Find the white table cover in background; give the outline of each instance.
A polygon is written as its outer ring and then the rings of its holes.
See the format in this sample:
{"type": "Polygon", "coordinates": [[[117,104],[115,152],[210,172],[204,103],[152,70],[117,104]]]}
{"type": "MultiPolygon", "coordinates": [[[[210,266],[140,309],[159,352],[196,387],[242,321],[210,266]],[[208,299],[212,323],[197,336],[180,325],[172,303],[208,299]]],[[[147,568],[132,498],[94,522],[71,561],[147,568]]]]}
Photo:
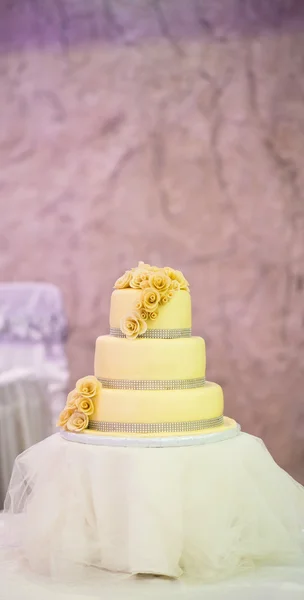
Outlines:
{"type": "Polygon", "coordinates": [[[1,283],[0,288],[0,372],[19,367],[30,369],[42,380],[46,382],[50,393],[53,428],[58,414],[64,405],[66,397],[69,375],[67,362],[64,347],[67,329],[61,294],[58,288],[51,284],[41,283],[1,283]]]}
{"type": "Polygon", "coordinates": [[[7,490],[15,459],[22,452],[34,444],[48,436],[51,431],[51,420],[49,408],[49,395],[46,387],[33,373],[22,370],[12,370],[5,373],[0,374],[0,511],[3,504],[5,495],[7,490]]]}

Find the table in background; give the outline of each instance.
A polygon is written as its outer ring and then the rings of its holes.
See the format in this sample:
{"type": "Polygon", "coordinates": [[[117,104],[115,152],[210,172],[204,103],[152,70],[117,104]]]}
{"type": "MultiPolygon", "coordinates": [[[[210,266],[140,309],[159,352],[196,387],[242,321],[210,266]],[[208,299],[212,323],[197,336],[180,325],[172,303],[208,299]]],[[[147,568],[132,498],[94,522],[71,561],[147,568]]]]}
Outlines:
{"type": "Polygon", "coordinates": [[[52,415],[53,431],[59,413],[65,404],[69,377],[68,365],[64,345],[67,335],[67,324],[60,290],[54,285],[46,283],[25,282],[17,283],[0,283],[0,373],[11,369],[20,368],[31,370],[40,380],[45,382],[50,393],[50,407],[52,415]]]}
{"type": "Polygon", "coordinates": [[[51,417],[49,407],[50,400],[47,388],[33,373],[23,370],[11,370],[0,375],[0,510],[3,505],[4,499],[11,475],[14,462],[17,456],[32,445],[47,437],[51,432],[51,417]]]}

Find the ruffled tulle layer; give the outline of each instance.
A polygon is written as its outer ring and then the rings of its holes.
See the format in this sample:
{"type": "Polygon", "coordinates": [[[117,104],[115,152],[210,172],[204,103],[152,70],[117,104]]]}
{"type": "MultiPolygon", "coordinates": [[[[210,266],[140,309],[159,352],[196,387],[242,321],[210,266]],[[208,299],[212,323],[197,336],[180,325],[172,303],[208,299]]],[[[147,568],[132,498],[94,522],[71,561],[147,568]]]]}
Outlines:
{"type": "Polygon", "coordinates": [[[80,444],[67,441],[56,434],[25,452],[17,459],[5,505],[7,536],[22,552],[32,569],[59,578],[66,575],[76,581],[79,576],[86,576],[86,565],[133,574],[144,573],[178,577],[183,573],[206,581],[222,578],[251,567],[263,564],[304,564],[304,489],[277,466],[261,441],[242,432],[236,438],[200,446],[169,448],[123,448],[80,444]]]}

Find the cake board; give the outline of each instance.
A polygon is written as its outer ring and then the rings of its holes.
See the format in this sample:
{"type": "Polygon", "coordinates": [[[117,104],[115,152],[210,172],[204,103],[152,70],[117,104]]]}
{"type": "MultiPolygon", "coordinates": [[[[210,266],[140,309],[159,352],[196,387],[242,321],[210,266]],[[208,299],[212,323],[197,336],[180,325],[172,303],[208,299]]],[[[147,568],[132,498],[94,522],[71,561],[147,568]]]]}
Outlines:
{"type": "Polygon", "coordinates": [[[240,425],[232,419],[225,417],[223,426],[206,431],[189,435],[177,435],[152,437],[146,436],[101,435],[100,433],[89,430],[79,433],[69,432],[65,430],[61,430],[60,434],[64,440],[78,443],[100,446],[132,447],[161,448],[195,446],[223,441],[237,436],[241,430],[240,425]]]}

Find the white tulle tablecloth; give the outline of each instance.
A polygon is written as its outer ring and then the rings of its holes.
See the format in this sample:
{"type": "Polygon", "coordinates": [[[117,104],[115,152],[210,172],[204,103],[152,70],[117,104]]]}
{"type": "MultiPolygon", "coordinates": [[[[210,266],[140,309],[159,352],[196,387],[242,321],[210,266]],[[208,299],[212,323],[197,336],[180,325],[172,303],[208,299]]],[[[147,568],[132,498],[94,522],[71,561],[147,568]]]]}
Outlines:
{"type": "Polygon", "coordinates": [[[105,570],[122,573],[166,576],[175,579],[185,575],[209,583],[262,566],[275,565],[304,565],[304,489],[276,464],[260,440],[243,432],[231,439],[195,446],[158,448],[99,446],[68,441],[57,433],[28,450],[16,460],[5,505],[7,528],[6,540],[21,551],[33,572],[49,576],[55,580],[84,581],[89,584],[88,566],[95,567],[102,580],[105,570]]]}
{"type": "Polygon", "coordinates": [[[51,418],[49,409],[50,399],[45,385],[30,371],[13,369],[0,375],[0,508],[2,507],[16,457],[26,449],[47,437],[51,431],[51,418]]]}
{"type": "Polygon", "coordinates": [[[301,568],[289,567],[280,567],[262,568],[257,571],[234,578],[215,584],[203,584],[194,580],[183,578],[175,581],[151,577],[131,577],[108,573],[94,569],[90,569],[89,582],[82,581],[75,583],[54,583],[46,578],[31,573],[26,566],[19,562],[16,554],[7,545],[4,535],[3,519],[0,514],[0,577],[1,587],[0,596],[1,600],[156,600],[212,600],[303,600],[304,594],[304,572],[301,568]]]}

